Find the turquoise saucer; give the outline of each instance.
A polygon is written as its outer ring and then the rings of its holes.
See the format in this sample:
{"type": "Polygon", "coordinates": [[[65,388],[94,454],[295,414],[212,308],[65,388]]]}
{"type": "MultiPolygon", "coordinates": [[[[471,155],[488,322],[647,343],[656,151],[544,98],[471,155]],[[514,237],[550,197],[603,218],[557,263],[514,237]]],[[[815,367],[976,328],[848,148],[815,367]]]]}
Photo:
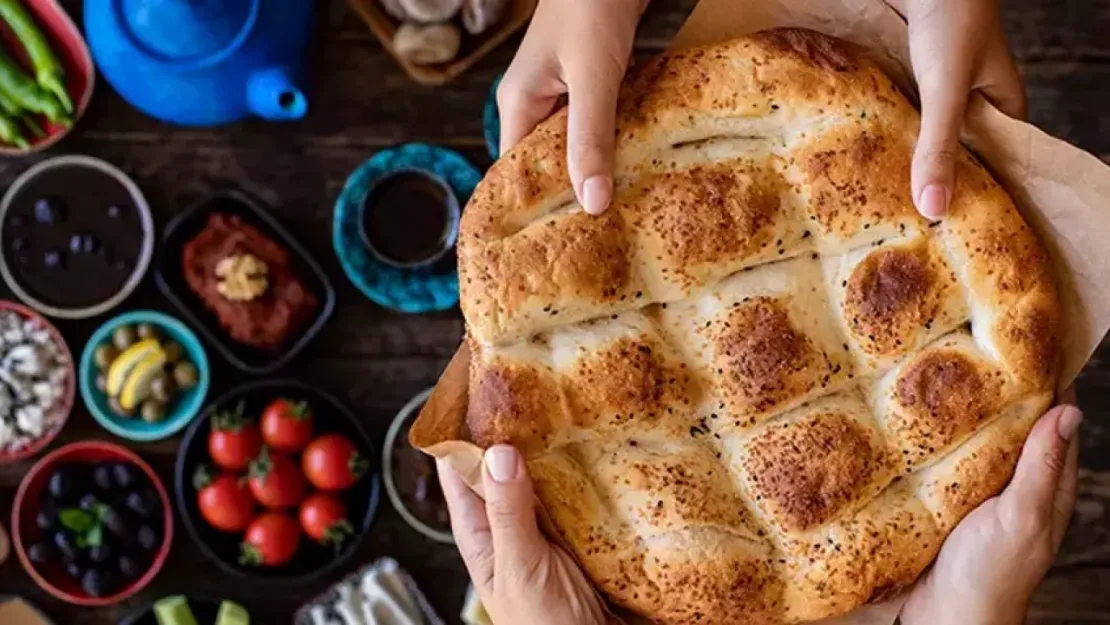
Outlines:
{"type": "Polygon", "coordinates": [[[501,133],[499,109],[498,108],[496,94],[504,74],[499,74],[492,83],[483,111],[483,125],[484,137],[488,152],[495,161],[500,155],[500,137],[501,133]]]}
{"type": "Polygon", "coordinates": [[[480,172],[462,156],[453,150],[424,144],[414,143],[380,151],[356,169],[349,177],[335,205],[333,225],[333,247],[348,278],[365,296],[381,306],[406,313],[425,313],[453,308],[458,302],[458,278],[453,254],[429,269],[399,269],[380,262],[367,250],[360,237],[359,208],[367,192],[381,176],[397,170],[420,169],[432,172],[447,182],[454,192],[461,206],[465,205],[481,177],[480,172]]]}

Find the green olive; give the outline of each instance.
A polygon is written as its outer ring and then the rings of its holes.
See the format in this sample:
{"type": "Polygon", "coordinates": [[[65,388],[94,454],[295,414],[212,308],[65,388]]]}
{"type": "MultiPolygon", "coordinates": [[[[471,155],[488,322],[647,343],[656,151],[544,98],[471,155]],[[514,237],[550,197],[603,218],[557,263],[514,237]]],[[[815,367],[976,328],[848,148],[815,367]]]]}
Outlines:
{"type": "Polygon", "coordinates": [[[154,399],[148,399],[141,404],[141,416],[142,420],[148,423],[157,423],[162,421],[166,415],[166,406],[164,403],[154,399]]]}
{"type": "Polygon", "coordinates": [[[198,383],[198,371],[193,363],[186,361],[181,361],[174,366],[173,375],[174,380],[179,388],[188,390],[192,388],[198,383]]]}
{"type": "Polygon", "coordinates": [[[147,323],[139,323],[136,329],[138,337],[143,340],[150,339],[159,339],[159,334],[158,330],[154,325],[147,323]]]}
{"type": "Polygon", "coordinates": [[[106,343],[98,346],[94,353],[94,357],[95,363],[98,369],[103,371],[109,368],[114,360],[119,356],[120,351],[114,345],[106,343]]]}
{"type": "Polygon", "coordinates": [[[182,347],[179,343],[172,341],[167,341],[162,346],[163,352],[165,353],[166,363],[173,364],[177,362],[181,359],[183,351],[182,347]]]}
{"type": "Polygon", "coordinates": [[[107,376],[103,373],[99,373],[95,379],[95,383],[96,387],[100,392],[105,393],[107,392],[107,376]]]}
{"type": "Polygon", "coordinates": [[[126,410],[121,404],[118,397],[109,397],[108,403],[111,410],[116,414],[122,417],[130,417],[134,416],[134,410],[126,410]]]}
{"type": "Polygon", "coordinates": [[[121,351],[125,350],[137,341],[137,335],[134,327],[129,325],[122,325],[113,332],[112,341],[116,348],[121,351]]]}
{"type": "Polygon", "coordinates": [[[163,403],[169,402],[176,391],[176,387],[173,377],[167,374],[162,374],[152,380],[150,388],[152,397],[156,400],[163,403]]]}

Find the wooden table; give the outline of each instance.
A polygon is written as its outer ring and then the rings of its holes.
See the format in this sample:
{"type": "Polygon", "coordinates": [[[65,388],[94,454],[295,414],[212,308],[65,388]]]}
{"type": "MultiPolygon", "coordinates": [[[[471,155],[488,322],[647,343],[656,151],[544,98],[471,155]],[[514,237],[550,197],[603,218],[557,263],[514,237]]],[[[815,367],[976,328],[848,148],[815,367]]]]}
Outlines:
{"type": "MultiPolygon", "coordinates": [[[[338,310],[317,341],[284,372],[335,393],[361,415],[373,438],[380,442],[394,413],[413,395],[433,384],[460,339],[463,324],[458,312],[410,317],[386,311],[363,298],[344,278],[330,246],[331,207],[348,173],[378,149],[405,141],[427,141],[457,149],[482,168],[489,165],[482,138],[481,111],[491,83],[510,60],[519,35],[456,82],[438,89],[420,88],[405,77],[342,0],[320,2],[309,115],[301,122],[283,125],[252,121],[229,127],[201,130],[170,127],[142,116],[101,82],[84,121],[53,153],[86,153],[110,160],[134,177],[149,199],[159,225],[205,192],[224,187],[237,187],[263,199],[319,259],[338,288],[338,310]]],[[[1031,119],[1047,130],[1110,160],[1110,0],[1010,0],[1005,9],[1006,27],[1028,81],[1031,119]]],[[[1055,567],[1037,594],[1028,622],[1039,624],[1110,623],[1110,435],[1103,417],[1110,402],[1110,350],[1102,349],[1079,379],[1079,400],[1088,417],[1084,427],[1081,495],[1071,530],[1055,567]]],[[[295,608],[331,583],[275,588],[224,575],[192,546],[184,532],[179,532],[167,567],[147,589],[121,606],[96,610],[61,606],[36,587],[13,557],[0,568],[0,593],[20,593],[43,607],[59,624],[108,625],[162,595],[184,592],[226,597],[243,603],[262,623],[288,623],[295,608]]],[[[386,555],[394,556],[413,574],[447,622],[455,622],[468,580],[454,548],[435,545],[409,529],[385,501],[352,566],[386,555]]],[[[638,36],[637,53],[642,56],[664,49],[695,0],[654,0],[638,36]]],[[[79,402],[57,444],[88,438],[113,438],[98,427],[79,402]]],[[[170,480],[177,439],[136,446],[166,480],[170,480]]],[[[0,467],[0,517],[8,524],[12,495],[29,463],[0,467]]],[[[149,279],[124,307],[170,309],[149,279]]],[[[58,323],[76,352],[101,320],[58,323]]],[[[215,394],[245,379],[214,355],[215,394]]],[[[0,181],[6,184],[40,157],[0,161],[0,181]]],[[[79,0],[63,2],[76,18],[82,13],[79,0]]]]}

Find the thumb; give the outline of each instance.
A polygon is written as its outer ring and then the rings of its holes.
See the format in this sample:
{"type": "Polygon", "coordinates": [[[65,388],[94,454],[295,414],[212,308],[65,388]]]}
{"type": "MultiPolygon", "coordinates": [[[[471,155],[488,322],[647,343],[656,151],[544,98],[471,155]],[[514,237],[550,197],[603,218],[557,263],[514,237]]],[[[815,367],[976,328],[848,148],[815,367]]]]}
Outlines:
{"type": "Polygon", "coordinates": [[[920,134],[914,152],[911,177],[914,202],[920,212],[928,219],[938,219],[947,212],[955,187],[955,165],[959,148],[959,137],[967,102],[968,86],[953,84],[949,76],[937,79],[924,81],[921,86],[922,113],[920,134]]]}
{"type": "Polygon", "coordinates": [[[510,575],[509,579],[524,579],[530,576],[541,560],[547,547],[547,542],[541,534],[537,525],[534,507],[533,489],[520,454],[515,448],[507,445],[496,445],[486,450],[484,458],[483,485],[486,499],[486,507],[494,550],[494,566],[497,576],[510,575]]]}
{"type": "Polygon", "coordinates": [[[1069,521],[1076,497],[1078,452],[1077,432],[1082,420],[1082,413],[1075,406],[1058,406],[1043,416],[1034,427],[1025,444],[1011,483],[1000,497],[1000,504],[1015,514],[1032,510],[1038,519],[1051,520],[1054,546],[1058,546],[1069,521]]]}
{"type": "Polygon", "coordinates": [[[569,175],[579,202],[588,213],[598,215],[608,207],[612,199],[615,143],[616,108],[620,84],[626,65],[613,59],[609,62],[600,62],[587,69],[568,69],[568,133],[567,142],[569,175]]]}

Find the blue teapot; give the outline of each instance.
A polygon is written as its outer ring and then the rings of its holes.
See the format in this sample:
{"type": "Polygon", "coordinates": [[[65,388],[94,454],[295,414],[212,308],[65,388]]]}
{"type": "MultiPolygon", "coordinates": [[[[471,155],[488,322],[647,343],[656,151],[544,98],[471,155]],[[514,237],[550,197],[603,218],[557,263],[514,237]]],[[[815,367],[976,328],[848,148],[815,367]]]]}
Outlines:
{"type": "Polygon", "coordinates": [[[303,117],[308,105],[300,85],[304,79],[306,50],[312,27],[314,9],[312,0],[85,0],[84,21],[89,47],[101,74],[133,106],[158,119],[181,125],[206,126],[228,123],[253,115],[270,120],[291,120],[303,117]]]}

